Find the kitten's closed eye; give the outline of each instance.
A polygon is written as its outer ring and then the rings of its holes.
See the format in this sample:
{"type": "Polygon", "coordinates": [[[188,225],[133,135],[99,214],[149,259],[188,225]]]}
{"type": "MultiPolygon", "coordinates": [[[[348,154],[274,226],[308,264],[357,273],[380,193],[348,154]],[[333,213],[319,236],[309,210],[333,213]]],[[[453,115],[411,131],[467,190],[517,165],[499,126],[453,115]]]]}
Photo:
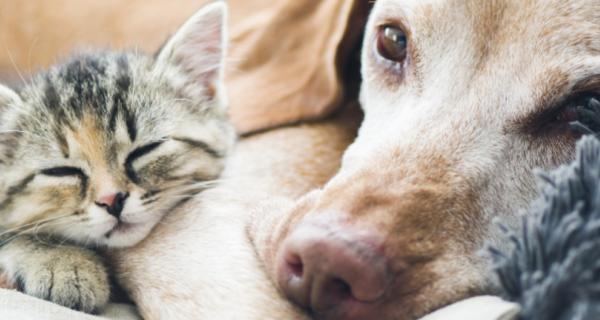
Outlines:
{"type": "Polygon", "coordinates": [[[72,176],[85,176],[85,175],[81,169],[74,167],[63,166],[61,167],[55,167],[41,170],[40,173],[44,175],[57,177],[72,176]]]}
{"type": "Polygon", "coordinates": [[[63,166],[58,167],[54,167],[40,170],[40,174],[47,176],[54,177],[75,177],[79,178],[81,184],[80,195],[82,197],[84,197],[86,193],[89,181],[88,176],[80,169],[75,167],[63,166]]]}
{"type": "Polygon", "coordinates": [[[133,183],[140,184],[140,179],[133,167],[133,163],[134,161],[158,148],[159,146],[165,142],[164,138],[163,140],[156,141],[142,146],[132,151],[127,157],[125,161],[125,170],[128,177],[133,183]]]}

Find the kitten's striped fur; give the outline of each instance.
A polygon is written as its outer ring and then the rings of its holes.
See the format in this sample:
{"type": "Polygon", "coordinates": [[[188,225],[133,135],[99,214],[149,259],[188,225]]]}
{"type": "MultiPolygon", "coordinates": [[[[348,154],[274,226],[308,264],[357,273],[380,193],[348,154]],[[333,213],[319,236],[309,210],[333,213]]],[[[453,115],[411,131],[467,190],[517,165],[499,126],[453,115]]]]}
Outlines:
{"type": "Polygon", "coordinates": [[[215,3],[201,10],[180,29],[155,57],[134,53],[97,52],[76,55],[65,62],[37,75],[19,93],[0,86],[0,250],[0,266],[28,293],[88,312],[98,310],[107,302],[109,289],[106,270],[99,258],[90,251],[74,244],[116,247],[131,246],[142,240],[166,213],[191,195],[205,188],[219,176],[234,138],[233,130],[227,121],[223,89],[221,85],[224,44],[224,4],[215,3]]]}

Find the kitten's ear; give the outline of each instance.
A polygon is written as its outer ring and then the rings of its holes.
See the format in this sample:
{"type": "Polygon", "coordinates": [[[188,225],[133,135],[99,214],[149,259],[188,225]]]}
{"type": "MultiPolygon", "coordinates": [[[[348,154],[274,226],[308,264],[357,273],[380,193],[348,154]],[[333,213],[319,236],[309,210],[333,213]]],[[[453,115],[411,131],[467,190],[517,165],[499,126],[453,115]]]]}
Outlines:
{"type": "Polygon", "coordinates": [[[223,68],[226,46],[227,29],[226,31],[227,7],[226,2],[218,1],[205,6],[188,19],[180,29],[171,37],[158,54],[156,67],[162,69],[172,67],[177,67],[184,77],[181,89],[192,98],[198,98],[204,100],[220,96],[222,90],[221,85],[223,77],[223,68]]]}
{"type": "MultiPolygon", "coordinates": [[[[21,132],[13,129],[14,121],[11,116],[14,112],[9,112],[9,109],[18,107],[17,105],[21,104],[22,100],[16,92],[9,88],[0,84],[0,163],[4,162],[7,158],[11,156],[15,149],[21,132]]],[[[0,189],[3,187],[1,184],[0,189]]]]}

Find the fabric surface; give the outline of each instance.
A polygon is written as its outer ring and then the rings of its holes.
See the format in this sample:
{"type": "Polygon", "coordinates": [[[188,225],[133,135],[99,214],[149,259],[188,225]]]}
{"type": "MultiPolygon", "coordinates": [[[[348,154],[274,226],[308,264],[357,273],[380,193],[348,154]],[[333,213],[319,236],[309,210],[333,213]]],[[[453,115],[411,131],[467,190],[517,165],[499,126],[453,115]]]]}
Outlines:
{"type": "Polygon", "coordinates": [[[110,304],[101,316],[94,316],[71,310],[43,300],[28,296],[13,290],[8,290],[0,289],[0,319],[21,320],[63,320],[67,319],[72,320],[105,320],[109,319],[130,320],[137,320],[141,319],[133,306],[118,304],[110,304]]]}
{"type": "Polygon", "coordinates": [[[437,311],[419,320],[516,320],[520,309],[518,304],[507,302],[498,297],[490,296],[481,296],[464,300],[448,306],[437,311]]]}
{"type": "MultiPolygon", "coordinates": [[[[509,238],[513,245],[511,250],[504,252],[495,249],[491,249],[496,265],[496,270],[505,298],[518,303],[522,306],[521,320],[600,320],[600,141],[592,136],[582,138],[577,147],[577,157],[575,161],[548,174],[540,174],[541,196],[534,202],[530,211],[523,219],[523,227],[520,233],[507,232],[509,238]]],[[[594,113],[600,117],[600,108],[594,113]]]]}
{"type": "MultiPolygon", "coordinates": [[[[66,320],[137,320],[141,319],[132,306],[116,304],[111,304],[101,316],[94,316],[75,311],[10,290],[0,290],[0,319],[31,320],[66,320]]],[[[441,309],[420,320],[513,320],[519,309],[518,305],[506,302],[497,297],[483,296],[465,300],[441,309]]]]}

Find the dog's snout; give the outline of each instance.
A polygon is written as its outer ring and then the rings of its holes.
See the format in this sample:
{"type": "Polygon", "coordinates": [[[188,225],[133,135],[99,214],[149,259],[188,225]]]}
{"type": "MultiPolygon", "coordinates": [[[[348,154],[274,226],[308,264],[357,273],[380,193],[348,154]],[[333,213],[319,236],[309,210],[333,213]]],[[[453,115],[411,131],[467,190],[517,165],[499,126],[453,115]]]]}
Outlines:
{"type": "Polygon", "coordinates": [[[311,310],[318,318],[353,319],[371,318],[377,314],[377,301],[383,297],[392,279],[386,259],[381,251],[381,241],[375,232],[357,232],[337,223],[319,223],[313,220],[302,223],[293,231],[285,242],[281,253],[278,258],[278,282],[284,293],[296,303],[311,310]]]}

